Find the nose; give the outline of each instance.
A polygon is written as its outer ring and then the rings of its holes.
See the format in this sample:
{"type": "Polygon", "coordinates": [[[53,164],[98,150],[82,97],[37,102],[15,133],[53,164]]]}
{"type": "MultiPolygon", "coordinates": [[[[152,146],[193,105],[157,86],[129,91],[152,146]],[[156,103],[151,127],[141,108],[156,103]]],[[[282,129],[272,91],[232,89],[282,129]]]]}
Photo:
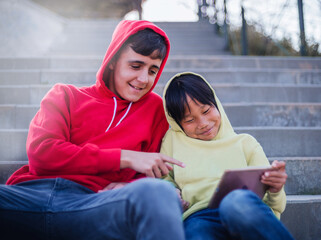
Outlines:
{"type": "Polygon", "coordinates": [[[205,116],[201,116],[203,117],[200,117],[198,126],[200,130],[201,129],[202,129],[208,126],[208,122],[206,117],[205,116]]]}
{"type": "Polygon", "coordinates": [[[148,76],[149,78],[148,73],[148,71],[144,70],[140,72],[137,78],[137,79],[140,83],[144,83],[144,84],[148,83],[148,76]]]}

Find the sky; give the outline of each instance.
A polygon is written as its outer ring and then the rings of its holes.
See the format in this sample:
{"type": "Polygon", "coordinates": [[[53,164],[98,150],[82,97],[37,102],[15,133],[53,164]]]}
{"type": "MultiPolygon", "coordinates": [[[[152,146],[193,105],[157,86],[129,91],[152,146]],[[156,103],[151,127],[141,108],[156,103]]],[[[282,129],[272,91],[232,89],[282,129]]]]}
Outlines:
{"type": "MultiPolygon", "coordinates": [[[[263,27],[266,34],[278,39],[284,37],[291,38],[293,44],[298,50],[299,42],[299,26],[297,0],[226,0],[229,14],[229,21],[231,25],[237,27],[241,26],[241,7],[242,2],[246,11],[245,14],[246,19],[249,24],[254,23],[259,24],[263,27]]],[[[156,22],[159,21],[198,21],[197,10],[198,12],[197,0],[146,0],[143,4],[143,19],[156,22]]],[[[321,0],[303,0],[304,8],[305,32],[307,41],[312,41],[321,44],[321,0]]],[[[221,11],[223,8],[223,0],[217,0],[217,6],[221,11]]],[[[137,18],[137,14],[129,14],[125,17],[131,19],[137,18]]],[[[207,11],[209,15],[213,14],[214,10],[209,8],[207,11]]],[[[223,15],[219,15],[219,20],[223,22],[223,15]]]]}

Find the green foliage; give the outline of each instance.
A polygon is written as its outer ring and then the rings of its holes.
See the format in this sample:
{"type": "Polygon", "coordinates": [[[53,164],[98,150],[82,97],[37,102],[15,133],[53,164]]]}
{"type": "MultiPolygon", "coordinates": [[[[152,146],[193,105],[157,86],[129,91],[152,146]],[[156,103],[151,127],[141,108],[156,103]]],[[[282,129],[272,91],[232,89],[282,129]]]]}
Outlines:
{"type": "MultiPolygon", "coordinates": [[[[283,39],[279,40],[274,39],[257,30],[254,25],[248,25],[247,29],[248,51],[248,55],[261,56],[299,56],[300,52],[294,49],[291,39],[284,37],[283,39]]],[[[242,49],[241,28],[237,28],[237,29],[229,31],[230,40],[229,44],[231,52],[235,55],[241,55],[240,49],[242,49]]],[[[313,42],[308,42],[306,47],[308,56],[321,56],[320,47],[319,43],[313,42]]]]}
{"type": "Polygon", "coordinates": [[[314,42],[316,41],[310,41],[312,42],[308,42],[307,45],[307,55],[310,56],[321,56],[321,54],[320,43],[314,42]]]}

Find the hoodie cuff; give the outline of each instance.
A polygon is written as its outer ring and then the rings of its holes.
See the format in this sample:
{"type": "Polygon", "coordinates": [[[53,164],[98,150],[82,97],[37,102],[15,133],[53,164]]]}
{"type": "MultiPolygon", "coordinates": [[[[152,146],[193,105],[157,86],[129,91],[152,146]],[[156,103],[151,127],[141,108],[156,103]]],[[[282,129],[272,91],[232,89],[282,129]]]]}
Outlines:
{"type": "Polygon", "coordinates": [[[121,149],[117,148],[115,149],[105,149],[101,150],[98,159],[99,159],[98,166],[98,170],[97,168],[98,173],[105,173],[113,171],[118,171],[121,169],[120,168],[121,149]]]}
{"type": "Polygon", "coordinates": [[[269,202],[273,204],[273,203],[277,203],[282,200],[284,195],[283,192],[284,189],[282,188],[279,192],[275,193],[273,193],[269,191],[267,191],[268,195],[268,198],[269,202]]]}

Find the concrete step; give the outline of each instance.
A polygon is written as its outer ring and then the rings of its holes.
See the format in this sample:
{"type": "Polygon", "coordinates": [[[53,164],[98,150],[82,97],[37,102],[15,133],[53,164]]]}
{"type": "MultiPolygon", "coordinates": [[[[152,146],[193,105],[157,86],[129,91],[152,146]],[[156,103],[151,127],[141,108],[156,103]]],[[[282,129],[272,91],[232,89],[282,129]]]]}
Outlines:
{"type": "MultiPolygon", "coordinates": [[[[286,127],[321,127],[321,103],[247,103],[249,104],[241,103],[240,104],[234,103],[230,103],[228,104],[224,104],[224,108],[230,120],[233,127],[252,126],[263,126],[286,127]]],[[[12,104],[6,105],[2,104],[0,107],[0,128],[7,129],[15,129],[28,128],[29,123],[39,108],[39,105],[16,105],[12,104]]]]}
{"type": "MultiPolygon", "coordinates": [[[[197,70],[205,68],[210,69],[220,69],[222,70],[239,68],[262,69],[293,69],[297,70],[300,69],[313,70],[311,69],[320,70],[321,68],[321,57],[271,57],[249,56],[222,56],[188,55],[179,56],[170,54],[168,61],[166,65],[165,69],[190,70],[196,69],[197,70]]],[[[52,56],[42,57],[21,57],[17,58],[13,57],[0,57],[0,69],[49,69],[61,68],[66,69],[89,69],[98,70],[103,59],[100,55],[98,56],[64,56],[56,57],[52,56]]]]}
{"type": "Polygon", "coordinates": [[[225,110],[230,120],[233,127],[251,126],[255,127],[260,126],[289,127],[321,127],[321,103],[256,103],[242,104],[232,103],[230,104],[223,104],[225,110]]]}
{"type": "Polygon", "coordinates": [[[31,120],[39,109],[39,105],[0,105],[0,128],[5,129],[27,129],[29,128],[29,124],[31,120]]]}
{"type": "MultiPolygon", "coordinates": [[[[321,156],[321,150],[320,146],[321,138],[321,127],[306,127],[304,128],[296,127],[237,127],[235,129],[237,133],[248,133],[252,135],[260,142],[268,157],[317,157],[321,156]]],[[[28,129],[0,129],[0,159],[3,161],[26,161],[27,159],[25,152],[25,145],[28,129]]]]}
{"type": "Polygon", "coordinates": [[[50,84],[54,84],[58,82],[62,83],[71,84],[94,84],[96,80],[96,75],[97,71],[93,70],[83,70],[77,69],[69,70],[65,69],[59,70],[41,69],[43,70],[0,70],[0,85],[23,85],[50,84]]]}
{"type": "MultiPolygon", "coordinates": [[[[311,103],[316,102],[321,102],[321,86],[317,85],[317,86],[307,84],[303,85],[287,85],[265,84],[215,84],[214,87],[219,98],[223,103],[237,103],[268,102],[293,102],[291,103],[307,102],[311,103]]],[[[11,85],[2,85],[0,88],[0,104],[39,104],[42,98],[51,87],[53,85],[21,85],[17,86],[11,85]]],[[[164,85],[162,84],[158,84],[153,91],[162,96],[164,85]]]]}
{"type": "Polygon", "coordinates": [[[12,85],[8,86],[1,86],[0,89],[0,103],[3,104],[40,104],[40,101],[49,90],[52,86],[46,85],[27,85],[15,86],[12,85]]]}
{"type": "MultiPolygon", "coordinates": [[[[285,161],[286,163],[286,170],[288,177],[285,187],[285,191],[288,196],[297,195],[310,195],[321,194],[321,187],[318,183],[319,177],[321,173],[321,157],[300,157],[286,158],[279,157],[281,158],[270,158],[270,163],[274,160],[285,161]]],[[[0,161],[0,184],[5,182],[11,174],[22,166],[28,163],[28,160],[20,161],[10,160],[12,161],[0,161]]]]}
{"type": "Polygon", "coordinates": [[[320,226],[321,220],[321,195],[299,195],[295,196],[287,196],[287,206],[284,213],[281,216],[281,220],[285,225],[291,233],[295,239],[300,240],[319,240],[321,235],[321,230],[320,226]]]}
{"type": "Polygon", "coordinates": [[[26,129],[0,129],[0,157],[1,161],[27,161],[26,150],[26,142],[28,130],[26,129]]]}
{"type": "MultiPolygon", "coordinates": [[[[93,35],[98,35],[103,33],[107,33],[111,36],[115,28],[120,20],[107,20],[101,19],[102,20],[91,19],[87,20],[68,19],[65,23],[64,31],[66,35],[83,34],[84,32],[89,33],[89,32],[93,35]]],[[[214,33],[214,26],[206,22],[155,22],[155,24],[165,31],[168,34],[170,34],[176,37],[182,34],[188,34],[193,35],[193,33],[198,32],[210,33],[214,33]]],[[[82,37],[88,37],[87,35],[82,37]]]]}
{"type": "MultiPolygon", "coordinates": [[[[98,35],[103,33],[107,33],[111,36],[115,28],[120,20],[103,20],[105,19],[99,20],[94,19],[86,20],[81,20],[71,19],[66,21],[64,31],[66,35],[81,34],[90,32],[93,35],[98,35]]],[[[173,35],[174,38],[182,34],[188,34],[193,35],[193,33],[198,32],[210,33],[214,33],[214,26],[206,22],[155,22],[155,24],[161,28],[167,33],[173,35]]],[[[87,36],[83,35],[83,37],[89,37],[87,36]]]]}
{"type": "Polygon", "coordinates": [[[285,191],[287,195],[298,195],[296,194],[305,195],[310,195],[321,194],[321,187],[319,183],[320,178],[321,174],[321,156],[317,157],[270,157],[269,160],[271,163],[275,160],[282,161],[286,162],[286,171],[288,176],[287,181],[285,187],[285,191]]]}
{"type": "MultiPolygon", "coordinates": [[[[193,71],[205,77],[209,81],[213,83],[264,83],[287,84],[321,84],[321,70],[314,69],[310,70],[302,69],[258,69],[236,68],[234,69],[189,69],[189,71],[193,71]]],[[[18,85],[33,84],[54,83],[59,82],[71,84],[91,84],[95,82],[97,69],[90,69],[33,69],[29,70],[23,69],[0,70],[0,85],[18,85]]],[[[177,73],[185,70],[179,69],[166,69],[162,74],[159,83],[165,83],[177,73]]]]}
{"type": "Polygon", "coordinates": [[[12,57],[0,57],[0,69],[5,70],[21,69],[29,70],[52,69],[95,69],[98,71],[103,59],[100,57],[93,57],[87,56],[85,57],[18,57],[20,58],[12,57]]]}
{"type": "Polygon", "coordinates": [[[201,75],[213,84],[216,83],[260,83],[291,84],[321,84],[321,69],[284,69],[276,68],[267,69],[238,68],[231,69],[231,68],[224,69],[196,68],[192,69],[192,68],[181,69],[171,68],[173,69],[166,68],[161,77],[160,80],[161,83],[165,83],[178,72],[191,71],[197,73],[201,75]]]}
{"type": "MultiPolygon", "coordinates": [[[[76,21],[71,22],[67,21],[64,29],[61,35],[52,45],[48,52],[48,55],[72,55],[76,56],[87,55],[91,56],[92,55],[103,56],[110,42],[115,25],[109,24],[104,25],[103,22],[97,25],[94,21],[89,22],[81,21],[77,24],[76,21]]],[[[192,23],[181,23],[173,24],[169,23],[163,24],[163,28],[169,37],[171,42],[172,49],[172,53],[179,54],[183,54],[187,52],[190,54],[227,54],[224,50],[224,38],[216,36],[213,26],[207,23],[194,22],[192,23]]]]}
{"type": "Polygon", "coordinates": [[[236,127],[235,130],[238,133],[247,133],[255,137],[261,144],[265,152],[268,157],[316,157],[321,156],[321,150],[320,146],[321,138],[321,127],[236,127]]]}
{"type": "Polygon", "coordinates": [[[171,22],[169,25],[168,22],[155,22],[155,24],[167,32],[184,31],[184,32],[195,31],[203,30],[208,31],[214,31],[215,30],[214,25],[207,23],[209,22],[203,21],[205,22],[171,22]]]}
{"type": "MultiPolygon", "coordinates": [[[[218,97],[222,103],[244,103],[259,102],[263,103],[280,102],[321,102],[321,88],[319,85],[303,84],[298,85],[294,84],[281,85],[273,84],[232,84],[223,84],[219,83],[217,84],[212,84],[215,90],[218,97]]],[[[154,91],[162,96],[164,85],[159,84],[155,87],[154,91]]]]}
{"type": "MultiPolygon", "coordinates": [[[[98,56],[103,57],[109,44],[110,40],[98,40],[92,41],[91,39],[80,41],[75,37],[75,39],[67,40],[59,45],[58,46],[58,42],[56,46],[50,48],[50,50],[46,55],[53,56],[98,56]]],[[[204,40],[202,41],[194,40],[196,41],[187,41],[183,46],[180,42],[185,38],[180,39],[171,42],[171,54],[176,55],[181,55],[187,53],[196,55],[198,54],[209,55],[207,54],[226,55],[230,55],[230,52],[224,51],[224,43],[220,44],[211,44],[215,43],[215,39],[205,42],[204,40]]]]}
{"type": "Polygon", "coordinates": [[[28,161],[0,161],[0,184],[4,184],[13,173],[17,170],[24,165],[28,164],[28,161]]]}
{"type": "Polygon", "coordinates": [[[170,68],[177,68],[182,69],[197,68],[195,69],[204,68],[217,68],[221,69],[230,68],[245,68],[268,69],[280,68],[287,69],[321,69],[321,57],[268,57],[252,56],[254,57],[246,56],[217,56],[213,55],[209,56],[201,56],[197,55],[193,56],[183,55],[185,56],[171,56],[167,65],[166,66],[170,68]]]}

